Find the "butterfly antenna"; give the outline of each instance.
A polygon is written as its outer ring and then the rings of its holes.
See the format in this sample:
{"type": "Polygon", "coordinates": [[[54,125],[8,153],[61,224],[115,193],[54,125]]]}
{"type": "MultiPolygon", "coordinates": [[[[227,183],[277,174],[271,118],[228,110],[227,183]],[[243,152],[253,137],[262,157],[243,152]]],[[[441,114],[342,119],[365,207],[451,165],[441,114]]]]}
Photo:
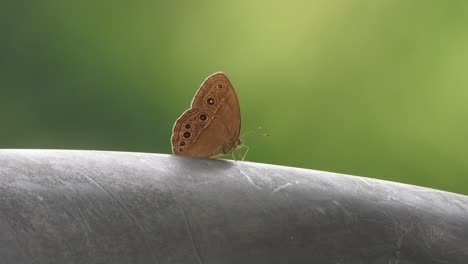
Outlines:
{"type": "MultiPolygon", "coordinates": [[[[265,133],[261,133],[258,131],[264,129],[260,126],[253,130],[249,131],[243,134],[242,134],[240,138],[242,143],[241,148],[245,148],[246,149],[245,153],[242,154],[241,161],[244,161],[246,156],[250,149],[247,145],[243,144],[245,143],[245,139],[246,137],[251,135],[254,134],[258,136],[270,136],[269,134],[265,133]]],[[[235,158],[234,153],[233,151],[233,158],[235,158]]]]}
{"type": "Polygon", "coordinates": [[[237,159],[234,153],[236,152],[234,150],[231,154],[233,160],[237,162],[237,159]]]}
{"type": "Polygon", "coordinates": [[[258,127],[254,130],[249,131],[245,133],[240,137],[243,139],[247,138],[246,137],[251,135],[254,134],[258,136],[270,136],[270,134],[265,133],[261,133],[258,131],[264,129],[260,126],[258,127]]]}

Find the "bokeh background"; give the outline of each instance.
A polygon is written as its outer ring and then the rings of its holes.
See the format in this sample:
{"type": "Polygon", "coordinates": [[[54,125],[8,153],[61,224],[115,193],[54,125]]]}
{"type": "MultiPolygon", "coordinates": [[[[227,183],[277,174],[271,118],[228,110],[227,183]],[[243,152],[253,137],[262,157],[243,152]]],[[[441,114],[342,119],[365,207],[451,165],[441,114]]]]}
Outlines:
{"type": "Polygon", "coordinates": [[[245,142],[251,148],[246,160],[379,178],[468,194],[468,29],[468,1],[361,1],[298,0],[284,1],[216,1],[212,0],[190,1],[99,1],[17,0],[2,4],[0,20],[0,148],[84,149],[162,153],[170,153],[170,138],[173,122],[189,105],[192,97],[205,77],[215,71],[226,71],[237,91],[241,105],[243,133],[261,125],[272,137],[250,136],[245,142]]]}

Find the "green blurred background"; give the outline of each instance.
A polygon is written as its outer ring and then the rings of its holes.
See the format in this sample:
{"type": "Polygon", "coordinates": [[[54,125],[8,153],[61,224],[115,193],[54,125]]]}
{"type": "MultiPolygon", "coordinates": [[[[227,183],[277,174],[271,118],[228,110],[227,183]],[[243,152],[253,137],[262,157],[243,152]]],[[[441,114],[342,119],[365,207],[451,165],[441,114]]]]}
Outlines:
{"type": "Polygon", "coordinates": [[[0,70],[0,148],[39,148],[82,149],[170,153],[170,138],[173,122],[189,105],[192,97],[205,77],[215,71],[227,72],[240,99],[243,133],[261,125],[272,137],[248,137],[246,144],[251,148],[246,160],[374,177],[468,194],[468,100],[468,1],[458,1],[347,1],[266,1],[147,1],[61,1],[57,0],[27,1],[20,0],[2,4],[0,11],[1,49],[0,70]]]}

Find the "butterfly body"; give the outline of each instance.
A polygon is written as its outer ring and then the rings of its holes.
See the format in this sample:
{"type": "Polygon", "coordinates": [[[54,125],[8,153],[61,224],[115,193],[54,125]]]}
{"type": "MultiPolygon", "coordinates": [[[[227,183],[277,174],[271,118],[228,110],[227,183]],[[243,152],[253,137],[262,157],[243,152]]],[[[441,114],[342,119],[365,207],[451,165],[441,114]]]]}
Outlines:
{"type": "Polygon", "coordinates": [[[242,146],[242,142],[239,138],[241,121],[240,110],[237,96],[230,81],[225,74],[221,72],[217,72],[207,77],[193,98],[190,108],[183,113],[177,120],[174,125],[171,140],[173,154],[197,157],[214,157],[228,154],[242,146]]]}

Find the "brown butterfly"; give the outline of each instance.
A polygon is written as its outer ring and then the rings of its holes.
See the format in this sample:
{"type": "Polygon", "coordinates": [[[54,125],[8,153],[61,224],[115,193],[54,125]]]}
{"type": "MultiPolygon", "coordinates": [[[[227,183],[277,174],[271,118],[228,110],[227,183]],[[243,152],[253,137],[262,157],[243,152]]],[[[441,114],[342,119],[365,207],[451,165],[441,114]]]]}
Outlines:
{"type": "Polygon", "coordinates": [[[216,72],[206,78],[196,93],[189,108],[175,122],[171,139],[172,148],[173,154],[197,157],[214,157],[228,154],[242,147],[242,142],[239,138],[241,122],[240,108],[237,96],[230,81],[223,72],[216,72]]]}

